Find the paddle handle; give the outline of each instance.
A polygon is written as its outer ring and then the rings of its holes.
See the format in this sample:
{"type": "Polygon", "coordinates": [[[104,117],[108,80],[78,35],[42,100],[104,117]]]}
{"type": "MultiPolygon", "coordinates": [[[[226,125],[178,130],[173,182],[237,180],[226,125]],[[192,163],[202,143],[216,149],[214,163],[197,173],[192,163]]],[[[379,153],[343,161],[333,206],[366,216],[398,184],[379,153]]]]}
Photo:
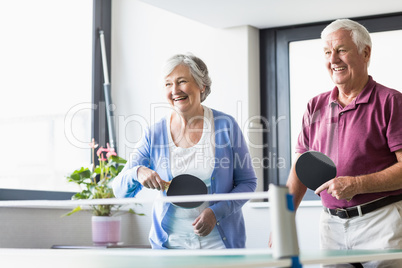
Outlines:
{"type": "Polygon", "coordinates": [[[166,181],[164,184],[163,191],[168,191],[169,187],[171,183],[171,181],[166,181]]]}

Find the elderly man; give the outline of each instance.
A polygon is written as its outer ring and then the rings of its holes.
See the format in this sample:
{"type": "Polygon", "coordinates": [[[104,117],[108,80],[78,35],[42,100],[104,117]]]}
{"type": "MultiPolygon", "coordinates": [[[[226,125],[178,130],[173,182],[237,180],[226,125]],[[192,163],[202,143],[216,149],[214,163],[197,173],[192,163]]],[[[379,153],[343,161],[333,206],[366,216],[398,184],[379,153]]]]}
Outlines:
{"type": "MultiPolygon", "coordinates": [[[[320,221],[320,239],[322,249],[402,249],[402,115],[402,93],[377,83],[368,73],[371,51],[371,38],[366,28],[356,22],[346,19],[341,19],[333,22],[324,29],[321,35],[324,45],[324,53],[326,61],[326,67],[335,85],[333,90],[319,95],[310,100],[303,119],[303,128],[299,136],[296,148],[297,156],[309,150],[319,151],[329,156],[337,166],[337,177],[323,184],[314,192],[321,197],[324,208],[320,221]]],[[[294,196],[297,209],[306,191],[306,187],[299,181],[293,165],[286,185],[294,196]]],[[[402,260],[362,263],[366,267],[402,267],[402,260]]],[[[349,263],[333,267],[353,267],[349,263]]]]}

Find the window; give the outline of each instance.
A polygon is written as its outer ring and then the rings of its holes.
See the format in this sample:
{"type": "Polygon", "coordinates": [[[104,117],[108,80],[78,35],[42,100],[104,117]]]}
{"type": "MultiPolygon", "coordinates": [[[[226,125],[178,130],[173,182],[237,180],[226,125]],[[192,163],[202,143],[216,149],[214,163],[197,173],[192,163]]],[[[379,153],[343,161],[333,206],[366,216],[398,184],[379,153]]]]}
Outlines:
{"type": "Polygon", "coordinates": [[[3,102],[0,108],[0,140],[2,144],[0,159],[3,168],[0,174],[0,188],[48,191],[76,191],[76,186],[66,182],[65,175],[91,161],[91,152],[86,146],[93,136],[98,139],[104,138],[107,134],[99,134],[99,117],[95,110],[96,104],[102,101],[101,90],[100,59],[97,61],[93,60],[95,52],[100,53],[95,43],[94,34],[101,24],[100,13],[108,11],[110,20],[110,1],[86,0],[55,1],[50,0],[4,1],[0,3],[0,21],[2,36],[0,48],[2,87],[1,93],[3,102]]]}
{"type": "MultiPolygon", "coordinates": [[[[274,154],[285,161],[285,165],[280,168],[266,169],[264,176],[265,189],[270,182],[285,185],[291,167],[295,137],[300,129],[300,117],[304,112],[308,99],[319,93],[332,89],[333,84],[320,61],[320,55],[312,56],[311,54],[321,52],[319,41],[315,40],[320,37],[321,30],[331,21],[321,23],[273,29],[265,29],[260,31],[261,76],[261,99],[262,115],[267,118],[276,118],[276,125],[264,126],[268,129],[263,141],[269,145],[263,155],[274,154]],[[307,45],[309,51],[308,61],[303,60],[303,53],[297,52],[306,48],[307,45]],[[310,90],[303,87],[306,79],[315,80],[316,84],[309,83],[310,90]],[[314,66],[314,70],[309,69],[307,61],[314,66]],[[304,92],[296,96],[295,92],[304,92]],[[316,80],[316,77],[323,80],[316,80]],[[301,62],[303,67],[299,67],[301,62]],[[297,114],[298,118],[294,118],[297,114]]],[[[377,81],[388,86],[401,89],[401,81],[397,79],[398,75],[379,70],[397,61],[392,53],[401,45],[400,37],[402,26],[402,13],[374,17],[354,19],[367,27],[373,38],[373,47],[370,72],[377,81]],[[384,77],[389,75],[395,77],[392,81],[384,77]],[[389,64],[383,61],[388,58],[393,59],[389,64]],[[391,45],[396,49],[390,49],[391,45]]],[[[305,198],[310,199],[316,196],[310,191],[305,198]]],[[[394,72],[398,72],[396,63],[394,72]]]]}

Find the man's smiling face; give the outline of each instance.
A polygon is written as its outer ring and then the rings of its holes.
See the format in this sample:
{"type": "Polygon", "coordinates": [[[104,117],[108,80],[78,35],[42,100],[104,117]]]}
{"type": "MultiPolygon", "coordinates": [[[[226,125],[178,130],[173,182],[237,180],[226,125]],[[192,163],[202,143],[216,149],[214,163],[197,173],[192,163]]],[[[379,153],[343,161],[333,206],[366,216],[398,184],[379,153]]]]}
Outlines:
{"type": "Polygon", "coordinates": [[[367,78],[367,69],[370,56],[370,50],[367,46],[359,55],[357,46],[353,41],[349,31],[342,29],[340,29],[329,35],[324,41],[324,50],[326,62],[326,67],[333,81],[338,87],[349,88],[353,88],[353,86],[363,79],[367,78]]]}

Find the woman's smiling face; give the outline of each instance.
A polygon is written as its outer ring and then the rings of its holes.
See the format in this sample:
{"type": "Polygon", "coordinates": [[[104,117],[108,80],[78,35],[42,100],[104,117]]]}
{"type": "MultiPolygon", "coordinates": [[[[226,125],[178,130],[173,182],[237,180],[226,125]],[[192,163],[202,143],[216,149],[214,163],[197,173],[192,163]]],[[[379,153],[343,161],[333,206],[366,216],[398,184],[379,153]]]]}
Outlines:
{"type": "Polygon", "coordinates": [[[189,67],[185,65],[178,65],[165,79],[166,97],[168,101],[178,112],[183,113],[190,112],[195,110],[199,108],[201,104],[201,93],[202,89],[200,89],[196,82],[191,74],[189,67]]]}

